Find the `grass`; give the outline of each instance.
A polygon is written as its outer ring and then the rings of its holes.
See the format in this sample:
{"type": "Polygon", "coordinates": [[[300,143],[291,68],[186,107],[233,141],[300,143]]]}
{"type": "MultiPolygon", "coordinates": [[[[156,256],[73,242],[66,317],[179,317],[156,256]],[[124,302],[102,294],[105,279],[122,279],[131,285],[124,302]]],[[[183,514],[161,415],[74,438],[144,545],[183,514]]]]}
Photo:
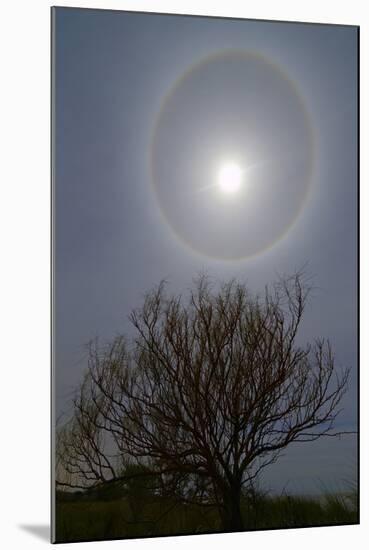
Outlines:
{"type": "MultiPolygon", "coordinates": [[[[112,500],[85,500],[82,495],[62,498],[59,494],[56,505],[56,541],[60,542],[153,536],[219,532],[221,528],[218,511],[214,508],[204,508],[194,505],[188,505],[166,499],[136,495],[112,500]]],[[[250,498],[244,498],[242,504],[242,513],[245,530],[306,527],[328,525],[354,524],[358,522],[358,509],[355,491],[346,494],[336,493],[326,493],[322,498],[304,497],[285,495],[274,497],[257,494],[250,498]]]]}
{"type": "Polygon", "coordinates": [[[263,497],[253,502],[244,504],[243,515],[246,529],[292,528],[314,526],[346,524],[353,524],[358,522],[358,511],[344,496],[332,494],[327,494],[323,498],[303,497],[285,495],[277,497],[263,497]]]}
{"type": "Polygon", "coordinates": [[[170,535],[209,532],[215,532],[219,530],[219,520],[217,511],[214,509],[206,511],[200,506],[188,505],[163,499],[159,500],[147,499],[141,506],[137,503],[132,504],[127,498],[113,501],[93,501],[57,502],[56,509],[56,538],[58,542],[107,539],[116,538],[128,538],[149,536],[170,535]]]}

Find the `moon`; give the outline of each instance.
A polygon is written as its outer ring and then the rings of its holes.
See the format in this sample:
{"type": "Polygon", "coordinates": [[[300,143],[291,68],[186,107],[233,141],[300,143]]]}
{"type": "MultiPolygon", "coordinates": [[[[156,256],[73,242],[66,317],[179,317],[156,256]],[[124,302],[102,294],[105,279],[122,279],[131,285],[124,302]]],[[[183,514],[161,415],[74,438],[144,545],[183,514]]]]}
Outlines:
{"type": "Polygon", "coordinates": [[[237,163],[233,162],[229,162],[224,164],[223,164],[219,170],[218,177],[218,187],[224,194],[231,195],[235,194],[240,189],[242,182],[242,169],[237,163]]]}

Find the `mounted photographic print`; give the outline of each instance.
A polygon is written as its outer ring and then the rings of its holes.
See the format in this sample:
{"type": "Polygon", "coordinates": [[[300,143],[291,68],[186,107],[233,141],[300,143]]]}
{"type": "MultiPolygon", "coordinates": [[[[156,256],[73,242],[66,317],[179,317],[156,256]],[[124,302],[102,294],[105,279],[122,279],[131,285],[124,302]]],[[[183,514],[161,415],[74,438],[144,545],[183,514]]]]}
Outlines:
{"type": "Polygon", "coordinates": [[[358,26],[264,21],[59,7],[52,9],[52,228],[53,232],[52,437],[52,542],[68,542],[358,524],[358,26]]]}

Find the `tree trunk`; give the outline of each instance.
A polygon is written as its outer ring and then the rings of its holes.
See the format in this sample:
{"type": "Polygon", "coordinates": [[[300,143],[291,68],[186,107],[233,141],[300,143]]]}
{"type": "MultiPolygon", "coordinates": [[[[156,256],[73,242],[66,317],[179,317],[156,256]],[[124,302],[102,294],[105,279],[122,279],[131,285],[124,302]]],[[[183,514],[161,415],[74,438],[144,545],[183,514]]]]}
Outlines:
{"type": "Polygon", "coordinates": [[[232,487],[227,490],[224,494],[223,501],[223,511],[221,515],[222,521],[222,527],[225,532],[233,532],[242,531],[244,527],[241,512],[241,487],[232,487]]]}

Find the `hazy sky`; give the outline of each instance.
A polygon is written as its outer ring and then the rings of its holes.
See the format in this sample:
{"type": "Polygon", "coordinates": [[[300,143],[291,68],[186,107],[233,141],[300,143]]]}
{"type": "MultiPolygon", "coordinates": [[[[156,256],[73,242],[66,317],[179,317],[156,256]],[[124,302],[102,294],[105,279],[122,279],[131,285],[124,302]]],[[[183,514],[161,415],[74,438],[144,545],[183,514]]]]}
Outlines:
{"type": "MultiPolygon", "coordinates": [[[[55,338],[57,412],[65,411],[72,392],[86,366],[84,346],[94,335],[106,339],[130,329],[127,317],[132,307],[140,305],[144,293],[164,278],[170,282],[170,290],[184,292],[196,274],[204,271],[216,279],[237,278],[248,283],[251,289],[258,292],[279,273],[289,273],[307,263],[317,288],[307,309],[302,329],[302,338],[329,337],[335,352],[338,367],[352,366],[352,376],[339,425],[349,430],[356,426],[357,313],[357,28],[353,27],[278,23],[57,8],[55,31],[55,221],[56,233],[55,338]],[[230,204],[214,193],[214,178],[224,150],[225,160],[234,154],[244,167],[253,166],[246,174],[245,196],[230,204]],[[263,250],[250,258],[232,259],[247,254],[253,242],[263,250]],[[220,54],[233,50],[242,51],[237,63],[220,54]],[[248,81],[264,82],[259,94],[248,87],[248,81]],[[189,69],[208,57],[214,61],[188,73],[189,69]],[[270,178],[277,186],[262,188],[270,178]],[[181,196],[188,182],[191,194],[181,196]],[[227,259],[221,254],[224,249],[231,250],[227,259]],[[295,174],[296,184],[292,189],[289,183],[295,174]],[[276,243],[269,235],[283,236],[276,243]]],[[[264,482],[280,490],[289,479],[288,489],[299,491],[316,490],[319,479],[329,484],[352,474],[356,461],[354,437],[297,446],[270,471],[264,482]]]]}

